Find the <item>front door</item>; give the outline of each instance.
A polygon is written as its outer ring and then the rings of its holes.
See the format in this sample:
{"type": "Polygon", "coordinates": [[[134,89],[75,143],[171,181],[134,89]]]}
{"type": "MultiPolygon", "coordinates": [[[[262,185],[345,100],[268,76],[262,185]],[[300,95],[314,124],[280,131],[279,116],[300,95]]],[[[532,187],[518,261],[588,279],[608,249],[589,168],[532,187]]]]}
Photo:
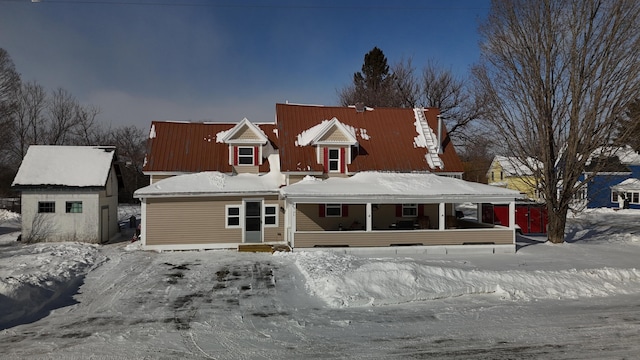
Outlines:
{"type": "Polygon", "coordinates": [[[253,201],[255,200],[246,200],[245,203],[245,227],[244,225],[245,236],[244,238],[246,243],[262,243],[262,200],[253,201]]]}

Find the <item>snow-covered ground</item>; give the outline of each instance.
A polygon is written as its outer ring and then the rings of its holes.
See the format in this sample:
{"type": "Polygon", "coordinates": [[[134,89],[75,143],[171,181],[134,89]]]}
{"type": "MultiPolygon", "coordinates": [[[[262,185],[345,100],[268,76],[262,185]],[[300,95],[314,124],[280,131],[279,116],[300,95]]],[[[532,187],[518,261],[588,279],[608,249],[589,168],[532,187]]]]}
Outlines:
{"type": "MultiPolygon", "coordinates": [[[[127,241],[101,246],[70,243],[21,244],[15,241],[19,231],[19,217],[0,211],[0,353],[2,358],[42,358],[207,359],[398,358],[567,359],[638,358],[640,346],[640,210],[590,210],[569,220],[566,244],[552,245],[535,238],[519,237],[517,254],[395,255],[373,252],[351,255],[320,251],[267,254],[249,254],[230,251],[144,252],[127,241]]],[[[121,208],[121,219],[139,215],[139,207],[121,208]]]]}

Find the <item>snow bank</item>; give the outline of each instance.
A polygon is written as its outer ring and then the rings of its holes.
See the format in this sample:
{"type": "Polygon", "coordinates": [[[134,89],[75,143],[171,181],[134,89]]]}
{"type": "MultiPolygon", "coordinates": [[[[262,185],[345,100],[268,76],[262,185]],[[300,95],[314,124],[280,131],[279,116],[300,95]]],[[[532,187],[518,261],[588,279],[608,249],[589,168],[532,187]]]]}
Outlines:
{"type": "Polygon", "coordinates": [[[636,269],[618,269],[614,268],[520,271],[516,270],[500,271],[479,270],[456,267],[430,266],[414,261],[406,261],[378,259],[364,259],[348,255],[316,251],[294,253],[288,256],[296,256],[295,263],[305,277],[308,290],[312,294],[322,299],[331,307],[342,307],[388,305],[480,294],[494,294],[504,300],[525,301],[543,299],[575,299],[583,297],[596,297],[640,292],[640,272],[636,269]]]}
{"type": "Polygon", "coordinates": [[[9,221],[15,221],[20,219],[20,214],[12,212],[8,210],[4,209],[0,209],[0,223],[6,222],[9,221]]]}
{"type": "Polygon", "coordinates": [[[63,302],[68,302],[76,291],[86,273],[94,266],[103,262],[106,258],[100,254],[96,245],[77,243],[43,243],[45,244],[23,245],[13,246],[1,253],[0,270],[0,329],[18,321],[23,322],[35,317],[63,302]]]}

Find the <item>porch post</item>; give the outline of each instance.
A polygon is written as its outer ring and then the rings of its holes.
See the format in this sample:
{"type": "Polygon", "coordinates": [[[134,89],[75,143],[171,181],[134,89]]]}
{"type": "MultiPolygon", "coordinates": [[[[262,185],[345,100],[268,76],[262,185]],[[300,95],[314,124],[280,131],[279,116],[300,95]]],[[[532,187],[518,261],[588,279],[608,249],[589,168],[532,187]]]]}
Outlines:
{"type": "Polygon", "coordinates": [[[509,201],[509,228],[511,229],[515,229],[515,223],[516,225],[515,218],[515,201],[511,201],[510,203],[509,201]]]}
{"type": "Polygon", "coordinates": [[[372,232],[372,205],[369,201],[367,204],[366,202],[366,231],[370,232],[371,230],[372,232]]]}
{"type": "Polygon", "coordinates": [[[439,218],[439,225],[438,229],[441,230],[445,230],[445,222],[446,216],[445,218],[446,212],[445,214],[446,210],[445,204],[446,203],[442,202],[440,203],[439,204],[439,212],[438,210],[439,218]]]}
{"type": "Polygon", "coordinates": [[[146,245],[146,237],[147,231],[146,227],[147,207],[147,198],[142,198],[141,201],[141,215],[140,224],[141,232],[139,240],[144,248],[146,245]]]}
{"type": "Polygon", "coordinates": [[[296,221],[296,217],[297,203],[293,202],[286,205],[286,217],[289,221],[288,226],[288,241],[291,248],[295,248],[295,243],[296,221]]]}

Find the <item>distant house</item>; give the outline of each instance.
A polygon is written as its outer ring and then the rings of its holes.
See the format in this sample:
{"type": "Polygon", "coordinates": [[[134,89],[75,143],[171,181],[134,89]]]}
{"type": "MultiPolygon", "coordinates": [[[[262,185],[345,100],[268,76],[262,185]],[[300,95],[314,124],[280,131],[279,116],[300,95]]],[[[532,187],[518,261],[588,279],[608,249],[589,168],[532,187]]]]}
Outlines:
{"type": "Polygon", "coordinates": [[[44,146],[34,145],[29,147],[12,185],[13,189],[21,191],[22,213],[22,241],[77,241],[95,243],[104,243],[117,235],[119,230],[117,215],[119,181],[115,165],[115,147],[69,146],[44,146]]]}
{"type": "Polygon", "coordinates": [[[487,173],[487,182],[489,185],[501,187],[518,191],[523,194],[528,198],[532,200],[539,200],[537,185],[539,182],[534,170],[542,171],[542,164],[537,160],[530,157],[523,159],[517,157],[495,156],[487,173]]]}
{"type": "Polygon", "coordinates": [[[620,207],[619,196],[622,194],[627,201],[630,208],[640,209],[640,190],[637,185],[640,180],[640,155],[630,147],[627,146],[613,149],[605,149],[595,153],[592,160],[587,164],[584,174],[581,178],[582,182],[589,176],[590,180],[586,182],[586,194],[587,208],[597,208],[601,207],[616,208],[620,207]]]}
{"type": "Polygon", "coordinates": [[[245,244],[286,244],[294,248],[429,245],[436,251],[446,251],[446,247],[477,244],[495,251],[513,252],[515,248],[515,199],[522,197],[518,192],[461,180],[463,168],[443,124],[439,120],[438,108],[416,109],[314,106],[310,105],[277,104],[275,123],[253,123],[245,119],[238,123],[152,122],[148,144],[148,153],[143,171],[152,178],[150,185],[136,191],[135,195],[142,201],[142,242],[145,249],[186,249],[233,248],[245,244]],[[509,219],[502,226],[456,217],[456,203],[505,203],[509,208],[509,219]]]}

